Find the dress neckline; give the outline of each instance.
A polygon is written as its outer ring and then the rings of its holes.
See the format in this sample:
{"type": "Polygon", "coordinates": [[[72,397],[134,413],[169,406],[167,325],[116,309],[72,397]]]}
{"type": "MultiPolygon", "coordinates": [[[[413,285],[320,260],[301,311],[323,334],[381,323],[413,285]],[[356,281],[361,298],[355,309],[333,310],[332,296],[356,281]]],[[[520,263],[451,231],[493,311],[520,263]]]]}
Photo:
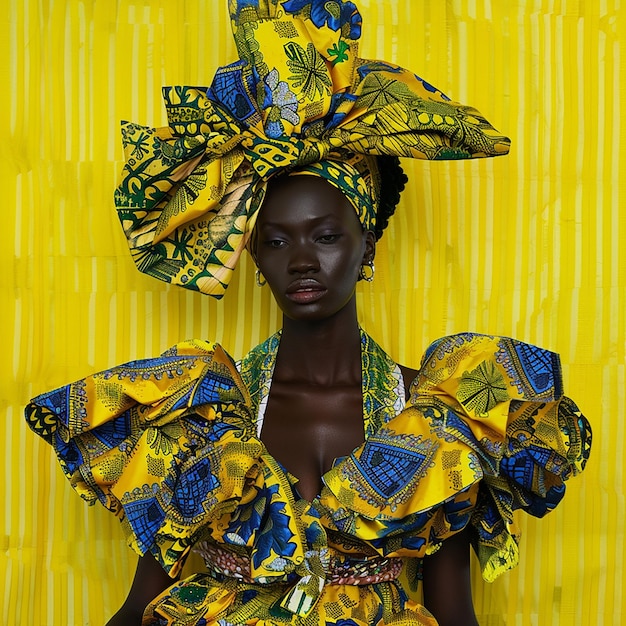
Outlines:
{"type": "MultiPolygon", "coordinates": [[[[364,434],[366,438],[399,413],[405,407],[405,391],[403,375],[399,365],[359,326],[361,353],[361,390],[362,388],[364,434]]],[[[257,436],[261,437],[264,418],[271,390],[272,380],[282,333],[281,329],[253,350],[239,363],[239,368],[251,394],[256,422],[257,436]]]]}

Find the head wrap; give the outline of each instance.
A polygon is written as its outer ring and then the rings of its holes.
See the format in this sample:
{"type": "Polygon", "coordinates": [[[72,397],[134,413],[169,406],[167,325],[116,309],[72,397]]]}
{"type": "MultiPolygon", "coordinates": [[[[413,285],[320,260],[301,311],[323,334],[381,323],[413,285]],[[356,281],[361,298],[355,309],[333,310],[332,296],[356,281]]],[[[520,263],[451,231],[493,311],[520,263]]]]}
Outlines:
{"type": "Polygon", "coordinates": [[[474,108],[451,102],[445,95],[410,71],[389,63],[358,58],[361,17],[355,4],[348,0],[230,0],[231,24],[240,60],[218,69],[210,87],[177,86],[162,89],[170,126],[156,129],[125,122],[121,123],[126,165],[114,199],[135,263],[141,271],[166,281],[221,298],[250,235],[269,179],[278,173],[297,170],[322,176],[346,193],[366,228],[375,221],[377,174],[369,166],[377,154],[424,159],[460,159],[507,154],[510,141],[495,130],[474,108]]]}
{"type": "Polygon", "coordinates": [[[376,225],[376,220],[381,184],[376,157],[366,155],[356,154],[348,157],[343,162],[329,158],[311,163],[295,170],[291,170],[291,174],[317,176],[326,180],[344,194],[355,210],[358,218],[365,230],[373,230],[376,225]]]}

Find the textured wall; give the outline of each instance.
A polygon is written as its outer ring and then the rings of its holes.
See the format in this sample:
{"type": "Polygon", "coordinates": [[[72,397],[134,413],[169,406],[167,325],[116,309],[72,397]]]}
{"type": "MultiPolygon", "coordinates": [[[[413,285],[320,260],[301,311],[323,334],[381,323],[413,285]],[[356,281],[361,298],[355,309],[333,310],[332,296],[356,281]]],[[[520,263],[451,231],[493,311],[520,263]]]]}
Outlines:
{"type": "MultiPolygon", "coordinates": [[[[562,353],[566,388],[592,420],[595,448],[585,476],[572,482],[563,506],[544,520],[520,519],[524,535],[521,566],[489,586],[476,578],[475,598],[482,625],[568,625],[617,624],[626,610],[621,574],[624,562],[624,470],[626,225],[617,208],[626,201],[625,131],[622,125],[626,10],[620,0],[432,0],[388,1],[360,0],[365,23],[362,56],[392,60],[419,73],[456,100],[473,104],[514,141],[511,156],[490,161],[425,164],[405,162],[411,181],[399,212],[379,247],[375,283],[361,287],[359,301],[363,325],[400,361],[416,367],[423,349],[440,335],[466,330],[511,335],[562,353]]],[[[0,338],[4,356],[0,361],[0,408],[6,417],[1,491],[3,544],[0,554],[0,622],[9,625],[102,624],[125,597],[134,564],[115,521],[102,510],[88,509],[67,485],[49,450],[27,431],[21,416],[23,404],[35,394],[128,359],[154,355],[187,337],[218,338],[237,358],[276,327],[279,317],[266,289],[254,287],[253,271],[245,263],[221,304],[162,284],[135,271],[112,207],[112,193],[121,164],[118,120],[158,125],[166,121],[159,88],[166,84],[208,84],[217,65],[235,59],[224,0],[6,0],[0,23],[0,63],[5,91],[0,103],[2,130],[0,179],[5,198],[0,240],[0,338]]]]}

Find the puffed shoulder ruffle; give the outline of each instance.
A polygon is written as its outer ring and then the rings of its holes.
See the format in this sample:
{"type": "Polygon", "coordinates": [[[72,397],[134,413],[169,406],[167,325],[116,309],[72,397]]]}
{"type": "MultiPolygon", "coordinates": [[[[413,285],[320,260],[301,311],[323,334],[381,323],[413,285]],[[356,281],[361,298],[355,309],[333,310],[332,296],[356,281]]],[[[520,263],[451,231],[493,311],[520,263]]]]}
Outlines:
{"type": "Polygon", "coordinates": [[[431,553],[447,536],[469,526],[485,580],[492,580],[518,562],[517,538],[512,515],[517,508],[541,517],[556,506],[565,493],[564,481],[583,470],[589,455],[591,436],[590,424],[570,399],[563,396],[559,357],[555,353],[511,339],[466,333],[440,339],[428,348],[412,388],[407,408],[326,475],[322,500],[338,528],[376,542],[385,554],[405,555],[431,553]]]}
{"type": "Polygon", "coordinates": [[[134,361],[91,376],[33,399],[26,408],[26,418],[31,429],[53,446],[64,472],[77,492],[92,505],[97,500],[120,518],[132,547],[142,555],[150,550],[172,576],[177,574],[185,555],[209,517],[217,517],[233,510],[240,500],[246,480],[258,475],[258,460],[263,449],[254,432],[247,392],[232,359],[219,345],[198,341],[188,341],[176,345],[157,358],[134,361]],[[238,471],[227,471],[235,465],[238,471]]]}

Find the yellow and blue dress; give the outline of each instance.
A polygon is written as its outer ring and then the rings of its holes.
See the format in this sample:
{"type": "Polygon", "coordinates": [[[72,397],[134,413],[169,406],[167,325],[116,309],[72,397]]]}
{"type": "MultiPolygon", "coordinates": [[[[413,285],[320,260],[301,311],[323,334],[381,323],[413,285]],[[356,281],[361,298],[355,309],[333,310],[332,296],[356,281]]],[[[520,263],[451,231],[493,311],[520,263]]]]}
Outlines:
{"type": "Polygon", "coordinates": [[[147,608],[143,624],[321,624],[339,626],[398,624],[437,624],[427,611],[408,596],[407,580],[415,577],[421,558],[436,551],[445,539],[467,527],[486,581],[516,565],[519,547],[512,515],[517,508],[539,517],[552,510],[565,494],[564,481],[584,468],[592,441],[589,423],[572,401],[563,395],[558,354],[507,338],[466,333],[440,339],[427,350],[406,402],[396,363],[365,333],[361,331],[364,443],[324,475],[322,492],[311,502],[298,496],[297,482],[266,450],[259,436],[258,416],[268,396],[281,334],[276,334],[247,355],[238,367],[220,345],[199,341],[182,342],[155,359],[138,360],[101,372],[33,399],[25,411],[29,426],[53,446],[65,473],[78,493],[90,503],[98,501],[119,517],[131,547],[141,555],[149,551],[174,578],[191,550],[199,552],[206,562],[206,570],[176,582],[147,608]]]}

